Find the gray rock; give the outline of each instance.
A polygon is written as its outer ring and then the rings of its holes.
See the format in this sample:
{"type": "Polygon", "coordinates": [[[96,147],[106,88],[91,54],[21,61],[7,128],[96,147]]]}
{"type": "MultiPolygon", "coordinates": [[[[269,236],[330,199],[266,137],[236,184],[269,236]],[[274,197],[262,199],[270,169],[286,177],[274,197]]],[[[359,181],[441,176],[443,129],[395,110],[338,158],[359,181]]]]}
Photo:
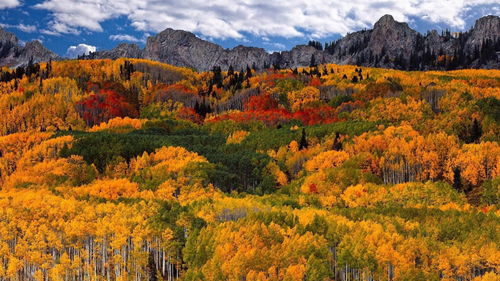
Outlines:
{"type": "Polygon", "coordinates": [[[45,61],[61,59],[57,55],[44,47],[39,41],[35,40],[27,43],[23,46],[19,45],[19,41],[15,35],[0,28],[0,65],[5,66],[14,67],[27,65],[31,59],[35,63],[45,61]]]}
{"type": "Polygon", "coordinates": [[[108,59],[127,58],[143,58],[144,54],[143,55],[143,50],[139,48],[139,46],[135,44],[132,44],[122,43],[113,49],[99,52],[99,58],[104,59],[104,58],[108,59]]]}

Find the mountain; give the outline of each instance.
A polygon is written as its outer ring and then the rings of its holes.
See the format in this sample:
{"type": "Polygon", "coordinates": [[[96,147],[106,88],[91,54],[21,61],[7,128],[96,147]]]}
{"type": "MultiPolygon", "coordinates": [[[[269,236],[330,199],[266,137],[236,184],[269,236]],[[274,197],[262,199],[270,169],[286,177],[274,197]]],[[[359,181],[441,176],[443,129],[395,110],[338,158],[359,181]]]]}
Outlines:
{"type": "Polygon", "coordinates": [[[331,44],[325,51],[313,46],[299,45],[289,51],[277,52],[270,54],[261,48],[238,46],[232,49],[225,49],[218,45],[201,39],[192,33],[179,30],[167,29],[154,36],[148,38],[145,49],[141,51],[138,46],[133,44],[121,45],[110,51],[97,52],[92,58],[140,57],[199,70],[211,70],[215,65],[227,70],[231,66],[236,69],[244,69],[248,66],[259,69],[274,66],[282,68],[292,68],[302,66],[309,66],[312,60],[319,64],[324,63],[353,64],[367,66],[415,70],[473,68],[500,68],[500,18],[496,16],[486,16],[476,21],[474,28],[466,32],[452,33],[447,31],[440,35],[434,30],[423,35],[409,27],[407,23],[396,22],[391,15],[386,15],[374,24],[373,29],[351,33],[331,44]]]}
{"type": "Polygon", "coordinates": [[[60,57],[54,53],[44,47],[39,41],[35,40],[27,43],[23,46],[20,44],[18,39],[15,35],[11,33],[6,31],[0,27],[0,65],[3,66],[15,67],[28,64],[31,58],[32,62],[36,62],[61,59],[60,57]]]}
{"type": "Polygon", "coordinates": [[[475,26],[468,32],[452,33],[447,31],[440,35],[434,30],[423,35],[413,30],[405,23],[396,22],[391,15],[385,15],[375,24],[373,29],[349,34],[335,43],[328,51],[332,54],[337,63],[416,70],[438,69],[475,68],[500,68],[499,56],[500,50],[500,18],[496,16],[487,16],[476,21],[475,26]]]}
{"type": "MultiPolygon", "coordinates": [[[[148,39],[144,50],[135,44],[121,44],[111,50],[99,51],[83,57],[84,59],[117,58],[121,57],[150,59],[178,66],[188,67],[202,71],[211,69],[217,65],[226,70],[231,66],[238,71],[250,67],[260,69],[268,67],[291,68],[310,65],[312,61],[318,64],[324,63],[353,64],[365,66],[411,70],[478,68],[500,68],[500,16],[488,16],[478,19],[471,30],[459,33],[446,31],[441,34],[434,30],[423,35],[409,27],[407,23],[396,22],[391,15],[385,15],[376,22],[372,29],[351,33],[332,43],[324,50],[316,45],[299,45],[288,51],[269,53],[261,48],[240,46],[230,49],[225,49],[218,45],[199,38],[193,33],[169,28],[148,39]]],[[[39,44],[35,46],[28,44],[20,48],[14,35],[0,29],[0,64],[12,66],[24,63],[31,57],[36,61],[54,59],[55,55],[39,44]]]]}

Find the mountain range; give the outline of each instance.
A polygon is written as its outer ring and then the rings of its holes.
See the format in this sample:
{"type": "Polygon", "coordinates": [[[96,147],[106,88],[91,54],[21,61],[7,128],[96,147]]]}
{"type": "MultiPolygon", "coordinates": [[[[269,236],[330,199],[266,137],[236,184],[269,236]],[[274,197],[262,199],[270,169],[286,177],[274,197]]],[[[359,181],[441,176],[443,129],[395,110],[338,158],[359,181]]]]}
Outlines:
{"type": "MultiPolygon", "coordinates": [[[[79,59],[101,59],[106,58],[115,59],[121,57],[150,59],[178,66],[189,67],[200,71],[209,70],[217,66],[227,70],[230,66],[239,71],[248,67],[259,69],[270,67],[283,68],[292,68],[326,63],[351,64],[366,66],[414,70],[479,68],[500,69],[500,16],[488,16],[478,19],[473,28],[465,32],[445,32],[429,31],[424,35],[410,28],[407,23],[396,22],[391,15],[385,15],[374,24],[373,29],[364,30],[348,34],[344,37],[326,46],[313,42],[308,45],[298,45],[288,51],[269,53],[261,48],[240,46],[228,50],[216,44],[200,39],[194,34],[187,31],[168,29],[148,38],[144,50],[135,44],[120,44],[113,49],[94,52],[79,59]]],[[[63,59],[34,40],[21,47],[16,36],[0,28],[0,65],[13,67],[27,64],[31,58],[34,62],[63,59]]]]}

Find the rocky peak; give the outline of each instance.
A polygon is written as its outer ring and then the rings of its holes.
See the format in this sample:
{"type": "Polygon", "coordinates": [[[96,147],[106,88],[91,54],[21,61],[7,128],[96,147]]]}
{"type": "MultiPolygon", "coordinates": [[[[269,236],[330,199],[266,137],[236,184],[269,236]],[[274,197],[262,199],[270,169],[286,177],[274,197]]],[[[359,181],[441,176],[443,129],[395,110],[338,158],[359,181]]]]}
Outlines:
{"type": "Polygon", "coordinates": [[[0,29],[0,65],[4,66],[15,67],[27,64],[31,59],[35,62],[47,61],[51,59],[60,59],[57,55],[45,48],[40,42],[36,40],[26,43],[25,46],[20,46],[18,38],[13,34],[1,28],[0,29]]]}
{"type": "Polygon", "coordinates": [[[370,39],[369,46],[374,55],[382,55],[383,52],[387,51],[391,56],[395,56],[401,53],[402,50],[411,48],[414,44],[418,33],[410,28],[406,23],[402,23],[395,21],[391,15],[384,15],[374,26],[370,39]]]}
{"type": "Polygon", "coordinates": [[[388,28],[393,26],[397,23],[393,17],[392,15],[387,14],[383,16],[374,24],[374,29],[381,28],[388,28]]]}
{"type": "Polygon", "coordinates": [[[175,65],[189,67],[201,70],[206,70],[216,66],[218,61],[224,52],[223,48],[213,43],[201,39],[192,33],[180,30],[174,30],[169,28],[154,36],[148,38],[144,53],[145,58],[164,62],[175,65]]]}
{"type": "Polygon", "coordinates": [[[500,17],[498,16],[491,15],[480,18],[475,23],[474,29],[477,31],[485,31],[485,32],[489,31],[492,33],[496,31],[496,35],[499,36],[498,30],[500,26],[500,17]]]}
{"type": "Polygon", "coordinates": [[[1,27],[0,28],[0,45],[3,45],[8,43],[14,46],[16,46],[18,45],[18,41],[17,37],[13,34],[5,30],[1,27]]]}
{"type": "Polygon", "coordinates": [[[33,62],[39,62],[51,60],[56,60],[60,57],[46,48],[37,40],[32,41],[27,43],[24,47],[20,52],[19,57],[20,62],[23,64],[27,62],[31,59],[33,59],[33,62]]]}
{"type": "Polygon", "coordinates": [[[18,41],[17,37],[13,34],[5,30],[0,27],[0,60],[4,65],[7,60],[7,58],[16,55],[14,54],[17,50],[18,46],[18,41]]]}

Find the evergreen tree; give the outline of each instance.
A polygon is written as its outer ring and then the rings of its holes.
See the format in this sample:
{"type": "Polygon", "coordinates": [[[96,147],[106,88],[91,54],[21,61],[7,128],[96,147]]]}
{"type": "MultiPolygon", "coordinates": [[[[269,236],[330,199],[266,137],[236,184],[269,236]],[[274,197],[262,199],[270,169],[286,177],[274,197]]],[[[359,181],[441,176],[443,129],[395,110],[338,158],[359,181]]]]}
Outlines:
{"type": "Polygon", "coordinates": [[[310,66],[310,67],[314,67],[318,64],[316,64],[316,59],[314,55],[315,54],[311,55],[310,66]]]}
{"type": "Polygon", "coordinates": [[[308,148],[308,144],[307,142],[305,129],[303,127],[302,131],[301,140],[300,138],[299,146],[299,150],[301,150],[305,148],[308,148]]]}
{"type": "Polygon", "coordinates": [[[342,149],[342,142],[340,140],[340,133],[338,132],[336,132],[333,145],[333,150],[334,150],[338,151],[342,149]]]}
{"type": "Polygon", "coordinates": [[[473,124],[471,130],[471,142],[475,142],[474,143],[479,141],[482,135],[482,127],[481,125],[477,119],[474,119],[473,124]]]}
{"type": "Polygon", "coordinates": [[[460,168],[456,167],[453,170],[453,187],[458,191],[462,191],[463,185],[462,187],[461,176],[461,172],[460,168]]]}
{"type": "Polygon", "coordinates": [[[252,77],[252,71],[248,65],[247,64],[246,73],[246,78],[248,79],[252,77]]]}
{"type": "Polygon", "coordinates": [[[212,85],[217,85],[217,87],[222,88],[223,84],[223,80],[221,68],[218,66],[214,66],[212,71],[213,73],[212,85]]]}

